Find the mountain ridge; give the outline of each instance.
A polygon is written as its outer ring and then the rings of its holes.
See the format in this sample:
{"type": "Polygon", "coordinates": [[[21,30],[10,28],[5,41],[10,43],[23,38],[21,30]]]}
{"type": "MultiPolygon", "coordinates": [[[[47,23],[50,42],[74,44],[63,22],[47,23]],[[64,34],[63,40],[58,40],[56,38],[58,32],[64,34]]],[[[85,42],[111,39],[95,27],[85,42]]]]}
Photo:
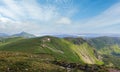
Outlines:
{"type": "Polygon", "coordinates": [[[0,37],[8,37],[9,35],[5,33],[0,33],[0,37]]]}
{"type": "Polygon", "coordinates": [[[86,44],[77,45],[67,40],[55,37],[48,36],[44,36],[42,37],[33,38],[27,39],[23,39],[15,41],[5,45],[1,45],[0,48],[1,51],[13,51],[17,52],[15,51],[22,52],[35,53],[39,53],[37,54],[42,53],[49,54],[55,57],[56,60],[60,60],[74,62],[86,63],[91,64],[103,64],[102,61],[101,61],[94,55],[94,51],[92,47],[90,46],[89,45],[87,42],[85,42],[86,44]]]}

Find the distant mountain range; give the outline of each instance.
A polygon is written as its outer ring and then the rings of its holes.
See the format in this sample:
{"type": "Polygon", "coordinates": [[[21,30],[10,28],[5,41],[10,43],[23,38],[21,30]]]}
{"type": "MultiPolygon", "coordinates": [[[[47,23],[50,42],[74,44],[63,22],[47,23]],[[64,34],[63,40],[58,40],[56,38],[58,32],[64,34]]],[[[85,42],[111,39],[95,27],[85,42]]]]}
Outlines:
{"type": "Polygon", "coordinates": [[[95,33],[91,34],[93,33],[89,33],[87,34],[77,34],[77,36],[84,37],[92,38],[97,37],[101,37],[105,36],[110,37],[120,37],[120,34],[108,33],[104,34],[106,33],[100,34],[93,34],[95,33]]]}
{"type": "Polygon", "coordinates": [[[35,37],[35,35],[27,33],[28,32],[20,32],[22,33],[12,35],[12,37],[22,37],[27,38],[31,38],[35,37]]]}
{"type": "MultiPolygon", "coordinates": [[[[44,36],[52,36],[61,38],[70,37],[76,38],[79,37],[86,38],[90,38],[103,37],[105,36],[110,37],[120,37],[120,34],[116,34],[110,33],[102,34],[88,33],[85,33],[81,34],[53,34],[41,35],[44,36]]],[[[19,33],[11,35],[4,33],[0,33],[0,37],[19,37],[30,38],[37,37],[33,34],[31,34],[26,32],[23,32],[19,33]]]]}
{"type": "Polygon", "coordinates": [[[115,34],[111,33],[101,34],[89,33],[85,33],[81,34],[55,34],[51,36],[53,36],[61,38],[68,37],[72,37],[76,38],[79,37],[86,38],[90,38],[101,37],[105,36],[110,37],[120,37],[120,34],[115,34]]]}
{"type": "Polygon", "coordinates": [[[19,37],[30,38],[37,37],[35,35],[25,32],[21,32],[21,33],[10,35],[4,33],[0,33],[0,37],[4,38],[8,38],[11,37],[9,38],[14,37],[19,37]]]}
{"type": "Polygon", "coordinates": [[[7,37],[10,36],[4,33],[0,33],[0,37],[7,37]]]}

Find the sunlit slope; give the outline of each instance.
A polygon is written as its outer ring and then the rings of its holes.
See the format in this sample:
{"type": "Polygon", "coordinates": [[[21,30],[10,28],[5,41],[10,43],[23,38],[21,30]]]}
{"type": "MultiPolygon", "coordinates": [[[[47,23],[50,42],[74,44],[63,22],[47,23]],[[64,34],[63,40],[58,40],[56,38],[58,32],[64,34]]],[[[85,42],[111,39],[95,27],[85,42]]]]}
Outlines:
{"type": "Polygon", "coordinates": [[[95,63],[99,64],[102,64],[102,62],[101,62],[95,57],[94,50],[91,48],[93,47],[91,47],[86,43],[85,43],[81,45],[73,45],[75,46],[71,48],[78,54],[82,61],[84,61],[86,63],[93,64],[97,64],[95,63]]]}
{"type": "Polygon", "coordinates": [[[75,51],[77,53],[81,60],[85,62],[85,63],[92,64],[103,64],[103,62],[99,60],[99,56],[93,47],[85,40],[81,38],[64,38],[67,40],[72,43],[73,43],[72,47],[73,51],[75,51]]]}
{"type": "Polygon", "coordinates": [[[29,39],[25,39],[9,43],[5,45],[0,46],[0,50],[5,51],[13,51],[20,52],[33,53],[42,54],[40,53],[44,54],[48,54],[54,57],[55,57],[56,60],[64,61],[73,62],[78,62],[92,64],[102,64],[102,62],[98,60],[94,53],[94,51],[92,47],[87,43],[85,41],[81,44],[79,45],[75,44],[68,40],[54,37],[46,36],[45,37],[33,38],[29,39]]]}

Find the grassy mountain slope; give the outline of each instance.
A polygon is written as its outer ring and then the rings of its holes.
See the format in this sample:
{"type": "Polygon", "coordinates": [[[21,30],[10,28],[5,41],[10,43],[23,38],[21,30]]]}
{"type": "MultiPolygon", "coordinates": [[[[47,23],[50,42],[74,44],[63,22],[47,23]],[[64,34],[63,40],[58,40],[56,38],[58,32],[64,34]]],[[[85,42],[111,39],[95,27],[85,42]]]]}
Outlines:
{"type": "MultiPolygon", "coordinates": [[[[42,54],[48,54],[54,57],[55,57],[56,60],[60,61],[75,62],[85,63],[92,64],[102,64],[102,62],[100,61],[95,57],[93,48],[87,43],[83,40],[84,41],[81,45],[79,45],[72,43],[72,42],[65,39],[55,38],[57,37],[44,36],[46,37],[42,37],[36,38],[26,39],[20,40],[13,42],[0,46],[0,50],[4,51],[8,51],[23,52],[31,53],[42,54]]],[[[83,41],[82,40],[80,41],[79,39],[79,42],[83,41]]]]}
{"type": "Polygon", "coordinates": [[[100,37],[89,39],[88,42],[96,48],[98,49],[103,48],[106,46],[108,46],[116,44],[120,44],[120,38],[118,37],[109,37],[103,36],[105,37],[100,37]]]}
{"type": "Polygon", "coordinates": [[[53,55],[56,59],[61,60],[66,60],[75,62],[79,62],[79,57],[70,49],[69,44],[65,43],[67,42],[65,41],[64,40],[52,37],[43,37],[39,38],[27,39],[17,41],[15,42],[11,42],[10,44],[4,45],[0,47],[0,50],[5,51],[16,51],[20,52],[35,53],[43,53],[53,55]]]}
{"type": "Polygon", "coordinates": [[[2,52],[0,50],[0,72],[65,72],[65,69],[60,67],[60,66],[53,64],[50,62],[54,60],[54,58],[49,55],[44,54],[38,55],[26,53],[14,52],[6,52],[8,51],[2,52]]]}
{"type": "Polygon", "coordinates": [[[25,38],[19,37],[15,37],[13,38],[0,38],[0,46],[3,45],[4,45],[14,42],[24,39],[25,38]]]}
{"type": "Polygon", "coordinates": [[[114,56],[120,55],[120,49],[119,45],[115,44],[116,45],[107,46],[109,47],[104,47],[104,48],[99,50],[99,53],[109,55],[116,55],[114,56]]]}
{"type": "Polygon", "coordinates": [[[116,54],[120,54],[120,38],[114,37],[97,37],[99,38],[94,38],[89,40],[88,42],[93,46],[102,54],[109,54],[113,55],[116,54]]]}
{"type": "Polygon", "coordinates": [[[82,60],[86,63],[93,64],[104,64],[99,60],[95,57],[95,55],[94,50],[91,48],[93,47],[91,47],[86,43],[85,43],[81,45],[73,45],[75,46],[71,48],[78,54],[81,59],[82,60]]]}
{"type": "Polygon", "coordinates": [[[64,62],[54,61],[54,57],[50,56],[52,55],[44,54],[34,54],[28,53],[14,52],[4,51],[0,51],[0,72],[108,72],[109,69],[103,66],[95,65],[89,65],[87,64],[83,65],[79,63],[74,63],[64,62]]]}
{"type": "Polygon", "coordinates": [[[105,65],[109,66],[116,67],[120,68],[120,61],[119,63],[120,59],[119,56],[120,58],[120,38],[118,37],[99,37],[97,38],[93,38],[88,41],[90,43],[92,44],[90,45],[93,45],[99,53],[103,56],[103,60],[105,64],[105,65]]]}
{"type": "Polygon", "coordinates": [[[81,59],[82,60],[86,63],[93,64],[97,63],[98,64],[104,64],[99,60],[98,59],[98,54],[97,56],[96,52],[92,46],[85,40],[81,38],[66,38],[64,39],[74,44],[71,46],[74,52],[75,51],[81,59]]]}

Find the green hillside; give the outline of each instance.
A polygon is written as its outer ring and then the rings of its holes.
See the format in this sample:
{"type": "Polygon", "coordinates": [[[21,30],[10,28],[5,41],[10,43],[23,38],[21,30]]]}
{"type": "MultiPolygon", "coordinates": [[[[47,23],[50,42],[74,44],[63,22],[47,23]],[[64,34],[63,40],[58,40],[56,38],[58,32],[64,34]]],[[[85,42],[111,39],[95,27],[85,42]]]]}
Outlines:
{"type": "Polygon", "coordinates": [[[89,39],[88,42],[96,48],[99,49],[103,48],[107,46],[112,46],[110,45],[118,44],[119,46],[120,42],[120,38],[118,37],[111,37],[103,36],[105,37],[100,37],[89,39]]]}
{"type": "MultiPolygon", "coordinates": [[[[77,45],[68,40],[54,37],[46,36],[44,37],[40,37],[36,38],[17,40],[6,44],[2,43],[4,44],[1,44],[0,49],[2,51],[6,51],[21,52],[29,53],[38,54],[47,54],[52,56],[58,61],[73,62],[81,63],[96,64],[103,64],[102,62],[98,60],[94,53],[94,51],[92,47],[87,43],[86,43],[83,39],[84,43],[80,45],[77,45]]],[[[82,41],[83,40],[79,41],[82,42],[82,41]]]]}
{"type": "Polygon", "coordinates": [[[116,45],[107,46],[109,47],[104,47],[104,48],[99,50],[99,53],[103,54],[110,55],[120,56],[120,49],[119,45],[115,44],[116,45]]]}
{"type": "Polygon", "coordinates": [[[99,38],[95,38],[88,40],[89,43],[96,48],[99,52],[99,53],[104,54],[115,55],[119,55],[120,53],[120,38],[116,37],[97,37],[99,38]]]}
{"type": "Polygon", "coordinates": [[[74,52],[75,51],[81,59],[83,61],[86,63],[93,64],[97,64],[95,63],[100,64],[104,64],[99,60],[99,56],[93,47],[85,40],[81,38],[66,38],[64,39],[74,44],[71,46],[74,52]]]}
{"type": "Polygon", "coordinates": [[[105,64],[106,65],[112,67],[110,66],[115,67],[116,67],[120,68],[120,57],[119,59],[120,55],[120,38],[118,37],[100,37],[96,38],[93,38],[87,41],[91,44],[91,45],[95,47],[99,54],[101,54],[103,58],[103,60],[105,64]]]}
{"type": "Polygon", "coordinates": [[[52,55],[44,54],[36,54],[16,52],[2,51],[0,51],[0,72],[108,72],[109,68],[108,68],[104,66],[95,65],[91,65],[85,64],[85,65],[78,63],[59,61],[55,61],[54,57],[50,56],[52,55]]]}
{"type": "Polygon", "coordinates": [[[92,50],[92,46],[91,48],[87,43],[85,43],[81,45],[74,45],[74,47],[72,47],[73,51],[74,51],[79,55],[80,59],[86,63],[91,64],[103,64],[99,59],[98,61],[97,57],[95,57],[95,54],[93,48],[92,50]]]}
{"type": "Polygon", "coordinates": [[[4,45],[14,42],[24,39],[25,38],[19,37],[15,37],[13,38],[0,38],[0,46],[3,45],[4,45]]]}
{"type": "Polygon", "coordinates": [[[65,69],[60,67],[61,66],[56,65],[51,62],[52,61],[55,59],[49,55],[43,54],[38,55],[26,53],[14,52],[0,51],[0,72],[63,72],[67,71],[65,69]]]}

